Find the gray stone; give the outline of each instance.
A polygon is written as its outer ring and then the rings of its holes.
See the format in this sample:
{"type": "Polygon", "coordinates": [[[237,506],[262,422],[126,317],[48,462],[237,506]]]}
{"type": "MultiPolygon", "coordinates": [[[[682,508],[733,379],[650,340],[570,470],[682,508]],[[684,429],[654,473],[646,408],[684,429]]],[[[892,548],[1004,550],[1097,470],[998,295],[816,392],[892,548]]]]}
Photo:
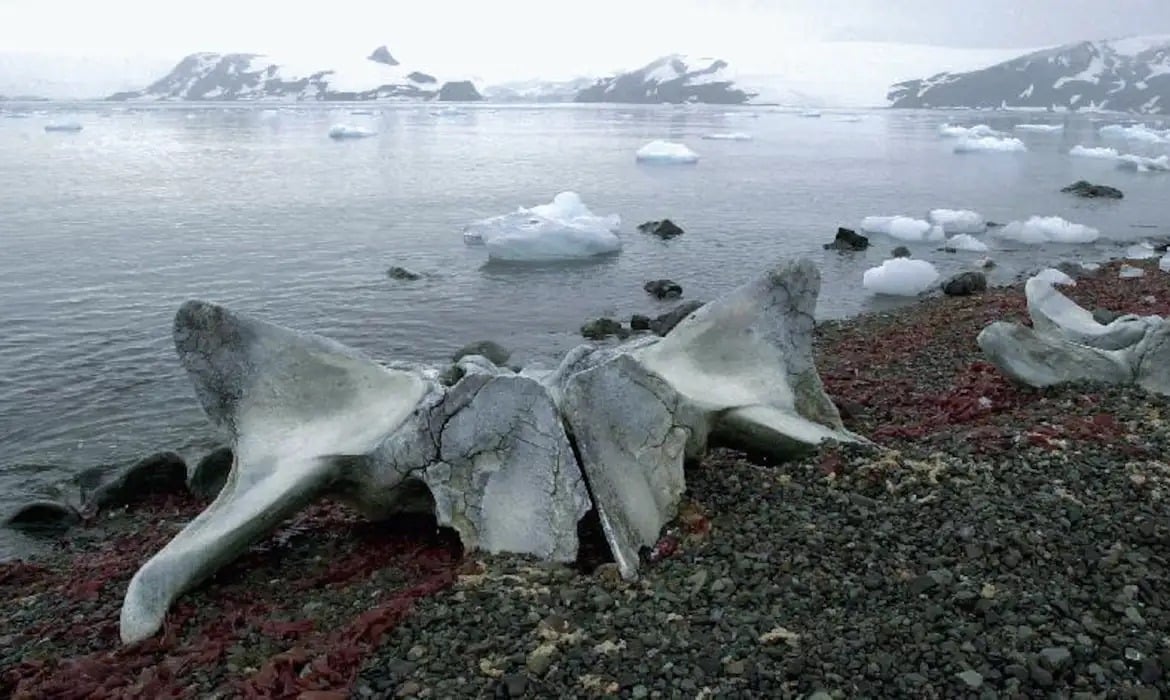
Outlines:
{"type": "Polygon", "coordinates": [[[658,299],[667,299],[680,297],[683,292],[682,286],[670,279],[660,279],[646,282],[643,287],[645,291],[658,299]]]}
{"type": "Polygon", "coordinates": [[[956,274],[943,283],[942,290],[946,296],[968,296],[987,290],[987,279],[984,273],[977,271],[967,271],[956,274]]]}
{"type": "Polygon", "coordinates": [[[398,266],[391,266],[387,271],[387,276],[391,279],[402,281],[415,281],[421,279],[423,275],[404,267],[398,266]]]}
{"type": "Polygon", "coordinates": [[[1040,650],[1040,657],[1045,661],[1049,668],[1056,669],[1060,669],[1071,661],[1071,652],[1065,647],[1050,647],[1040,650]]]}
{"type": "Polygon", "coordinates": [[[23,505],[13,514],[6,519],[4,524],[9,527],[34,533],[53,533],[65,530],[81,521],[80,515],[75,508],[68,504],[47,500],[38,500],[23,505]]]}
{"type": "Polygon", "coordinates": [[[972,670],[966,670],[955,675],[965,684],[965,685],[973,689],[978,689],[982,687],[984,680],[983,676],[979,672],[972,670]]]}
{"type": "Polygon", "coordinates": [[[94,490],[87,505],[98,510],[119,507],[133,504],[155,495],[183,493],[186,489],[187,479],[187,468],[183,459],[175,452],[161,452],[145,458],[120,471],[111,479],[102,484],[94,490]]]}
{"type": "Polygon", "coordinates": [[[630,325],[631,330],[636,331],[642,331],[651,330],[652,320],[647,316],[639,314],[635,314],[631,316],[630,325]]]}
{"type": "Polygon", "coordinates": [[[600,340],[614,336],[621,338],[628,337],[629,331],[625,329],[619,321],[607,318],[599,318],[588,322],[581,327],[580,332],[583,337],[593,340],[600,340]]]}
{"type": "Polygon", "coordinates": [[[476,355],[484,357],[496,365],[502,367],[506,366],[511,356],[511,352],[492,340],[481,340],[467,344],[454,353],[452,357],[452,362],[458,362],[466,356],[476,355]]]}
{"type": "Polygon", "coordinates": [[[672,330],[685,318],[700,308],[704,305],[702,301],[691,300],[681,304],[670,311],[660,315],[653,320],[650,325],[650,329],[659,336],[665,336],[672,330]]]}
{"type": "Polygon", "coordinates": [[[907,258],[911,257],[911,253],[907,246],[899,246],[894,248],[891,255],[895,258],[907,258]]]}

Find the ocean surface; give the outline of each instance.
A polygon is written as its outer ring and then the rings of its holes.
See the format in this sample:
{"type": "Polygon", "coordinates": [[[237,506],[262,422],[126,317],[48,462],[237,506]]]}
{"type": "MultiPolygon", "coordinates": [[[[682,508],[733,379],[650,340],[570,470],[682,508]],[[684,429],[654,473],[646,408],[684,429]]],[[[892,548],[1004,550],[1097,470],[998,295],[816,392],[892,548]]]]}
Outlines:
{"type": "MultiPolygon", "coordinates": [[[[589,317],[660,313],[674,304],[652,300],[641,288],[646,280],[669,276],[683,285],[686,298],[712,299],[788,256],[809,255],[824,271],[818,316],[843,317],[910,301],[873,297],[860,286],[863,270],[881,262],[899,241],[876,235],[869,253],[848,255],[822,250],[839,225],[856,226],[864,216],[904,214],[922,218],[930,208],[972,208],[997,223],[1046,214],[1097,227],[1104,237],[1096,244],[1027,246],[985,237],[997,262],[992,282],[1007,281],[1051,262],[1116,258],[1128,242],[1170,234],[1170,175],[1119,171],[1108,161],[1069,157],[1070,146],[1113,145],[1123,152],[1160,155],[1168,146],[1104,140],[1096,129],[1128,120],[1114,115],[906,112],[824,112],[820,119],[769,108],[481,105],[434,113],[431,106],[150,106],[0,105],[0,518],[47,486],[89,466],[128,462],[153,451],[173,448],[193,462],[218,441],[197,405],[171,344],[172,315],[184,300],[197,297],[351,344],[376,358],[442,362],[460,345],[493,338],[511,349],[519,363],[549,365],[581,340],[576,330],[589,317]],[[545,202],[564,190],[576,191],[595,214],[620,214],[624,249],[617,255],[577,264],[487,264],[485,249],[463,244],[461,227],[478,219],[545,202]],[[1007,131],[1020,122],[1066,123],[1063,133],[1018,133],[1029,152],[956,154],[937,131],[942,122],[989,125],[1007,131]],[[702,156],[695,166],[638,165],[634,150],[659,138],[685,142],[702,156]],[[1127,195],[1122,202],[1087,202],[1059,193],[1061,187],[1082,178],[1119,186],[1127,195]],[[669,242],[636,231],[638,222],[669,216],[687,231],[669,242]],[[373,138],[337,141],[326,134],[339,121],[378,131],[373,138]],[[412,283],[387,278],[390,265],[401,265],[429,275],[412,283]],[[752,141],[708,141],[699,137],[716,132],[749,132],[752,141]],[[72,120],[84,125],[80,133],[45,132],[45,124],[72,120]]],[[[970,267],[977,254],[938,252],[934,243],[909,246],[945,274],[970,267]]],[[[30,540],[0,531],[0,560],[28,550],[30,540]]]]}

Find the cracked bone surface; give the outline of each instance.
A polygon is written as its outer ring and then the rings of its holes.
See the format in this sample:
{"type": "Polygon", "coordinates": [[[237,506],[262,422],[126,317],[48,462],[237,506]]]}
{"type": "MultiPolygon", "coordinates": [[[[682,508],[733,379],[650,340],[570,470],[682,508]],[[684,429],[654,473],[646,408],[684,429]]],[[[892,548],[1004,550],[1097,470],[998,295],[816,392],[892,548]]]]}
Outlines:
{"type": "Polygon", "coordinates": [[[1006,322],[994,322],[978,333],[977,342],[986,357],[1003,372],[1016,381],[1035,387],[1044,387],[1079,381],[1091,381],[1122,384],[1137,384],[1155,393],[1170,394],[1170,325],[1159,316],[1124,315],[1108,324],[1095,322],[1092,314],[1061,293],[1051,281],[1038,276],[1026,281],[1025,294],[1033,328],[1006,322]]]}
{"type": "Polygon", "coordinates": [[[701,457],[710,442],[788,457],[824,440],[861,441],[845,430],[815,371],[810,340],[820,275],[810,261],[783,262],[763,276],[693,313],[665,338],[641,337],[618,347],[579,346],[554,371],[512,373],[474,355],[460,359],[461,380],[448,389],[433,379],[433,370],[389,368],[339,343],[244,316],[206,302],[186,302],[175,317],[175,347],[207,415],[230,438],[237,457],[220,496],[135,574],[122,607],[121,636],[126,643],[157,633],[170,604],[318,497],[333,493],[373,519],[404,511],[433,510],[439,524],[453,527],[467,549],[528,554],[554,561],[572,561],[578,553],[577,524],[594,506],[623,577],[636,576],[641,548],[652,545],[676,512],[685,487],[684,461],[701,457]]]}

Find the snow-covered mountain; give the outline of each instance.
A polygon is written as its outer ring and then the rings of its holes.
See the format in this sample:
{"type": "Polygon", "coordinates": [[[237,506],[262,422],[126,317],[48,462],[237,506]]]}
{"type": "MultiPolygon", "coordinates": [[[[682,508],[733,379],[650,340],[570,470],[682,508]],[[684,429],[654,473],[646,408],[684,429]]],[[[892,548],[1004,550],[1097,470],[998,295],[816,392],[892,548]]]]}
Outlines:
{"type": "Polygon", "coordinates": [[[575,97],[575,102],[638,103],[650,104],[663,103],[675,103],[744,104],[757,95],[736,85],[736,78],[725,60],[703,57],[692,57],[676,54],[660,58],[638,69],[600,80],[578,92],[575,97]]]}
{"type": "Polygon", "coordinates": [[[1034,52],[983,69],[965,73],[942,73],[893,85],[888,95],[890,106],[898,108],[950,107],[973,108],[1043,108],[1053,110],[1104,110],[1150,114],[1170,114],[1170,34],[1103,41],[1086,41],[1034,52]]]}
{"type": "Polygon", "coordinates": [[[474,84],[467,80],[442,82],[433,75],[403,67],[384,45],[367,55],[336,58],[302,58],[283,60],[268,55],[244,53],[198,53],[187,56],[166,75],[142,90],[116,93],[109,100],[283,100],[313,101],[330,100],[356,101],[373,100],[396,100],[476,101],[483,99],[474,84]]]}

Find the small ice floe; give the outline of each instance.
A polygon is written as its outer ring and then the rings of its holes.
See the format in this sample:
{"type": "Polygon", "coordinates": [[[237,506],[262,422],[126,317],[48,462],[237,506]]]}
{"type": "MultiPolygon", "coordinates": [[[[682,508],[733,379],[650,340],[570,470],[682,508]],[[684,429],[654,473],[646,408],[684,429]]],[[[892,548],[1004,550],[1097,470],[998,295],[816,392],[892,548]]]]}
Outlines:
{"type": "Polygon", "coordinates": [[[352,115],[368,116],[376,114],[373,110],[367,109],[355,109],[350,111],[351,116],[352,115]]]}
{"type": "Polygon", "coordinates": [[[702,139],[707,140],[738,141],[750,141],[753,137],[749,134],[741,132],[730,132],[728,133],[715,133],[705,134],[701,136],[702,139]]]}
{"type": "Polygon", "coordinates": [[[969,234],[963,233],[954,236],[946,241],[946,247],[951,248],[955,250],[969,252],[989,252],[989,247],[982,241],[969,234]]]}
{"type": "Polygon", "coordinates": [[[458,116],[466,114],[466,111],[450,105],[437,109],[431,110],[430,113],[434,116],[438,116],[442,117],[449,116],[458,116]]]}
{"type": "Polygon", "coordinates": [[[1075,279],[1066,273],[1058,269],[1050,267],[1040,271],[1031,278],[1047,282],[1054,285],[1076,286],[1075,279]]]}
{"type": "Polygon", "coordinates": [[[800,113],[799,112],[799,116],[803,118],[822,118],[822,113],[817,110],[807,110],[800,113]]]}
{"type": "Polygon", "coordinates": [[[1069,156],[1113,160],[1117,159],[1119,156],[1118,150],[1107,147],[1089,147],[1078,145],[1069,150],[1069,156]]]}
{"type": "Polygon", "coordinates": [[[972,138],[995,137],[1002,136],[1001,132],[996,131],[986,124],[979,124],[968,127],[946,124],[939,126],[939,135],[944,138],[972,138]]]}
{"type": "Polygon", "coordinates": [[[1045,124],[1026,123],[1014,125],[1014,130],[1022,132],[1049,133],[1060,132],[1064,130],[1064,124],[1045,124]]]}
{"type": "Polygon", "coordinates": [[[1161,271],[1170,273],[1170,252],[1168,252],[1160,258],[1158,264],[1161,271]]]}
{"type": "Polygon", "coordinates": [[[1123,264],[1119,271],[1119,278],[1124,279],[1144,277],[1145,271],[1141,268],[1131,266],[1127,264],[1123,264]]]}
{"type": "Polygon", "coordinates": [[[1152,129],[1143,124],[1130,125],[1132,126],[1114,125],[1108,125],[1099,129],[1099,134],[1104,137],[1118,138],[1149,143],[1157,143],[1170,142],[1170,137],[1167,133],[1152,129]]]}
{"type": "Polygon", "coordinates": [[[834,121],[845,123],[858,123],[864,121],[864,117],[860,115],[847,114],[841,115],[834,121]]]}
{"type": "Polygon", "coordinates": [[[79,132],[83,130],[83,126],[79,122],[73,121],[63,121],[59,122],[52,122],[44,126],[44,132],[79,132]]]}
{"type": "Polygon", "coordinates": [[[941,226],[946,234],[974,234],[986,232],[987,226],[986,219],[977,212],[969,210],[935,209],[929,212],[928,219],[931,223],[941,226]]]}
{"type": "Polygon", "coordinates": [[[886,260],[879,266],[866,270],[863,274],[863,287],[873,294],[895,296],[915,296],[927,290],[937,281],[939,274],[937,270],[930,262],[908,258],[895,258],[886,260]]]}
{"type": "Polygon", "coordinates": [[[1147,241],[1142,242],[1132,245],[1128,247],[1125,253],[1125,258],[1131,260],[1144,260],[1159,256],[1153,244],[1147,241]]]}
{"type": "Polygon", "coordinates": [[[862,220],[860,228],[867,233],[876,234],[883,234],[900,240],[912,242],[933,241],[941,241],[945,239],[945,233],[941,226],[934,225],[927,221],[905,216],[870,216],[862,220]]]}
{"type": "Polygon", "coordinates": [[[1170,155],[1163,155],[1156,158],[1132,154],[1118,155],[1117,162],[1117,167],[1121,169],[1132,170],[1140,173],[1161,172],[1170,172],[1170,155]]]}
{"type": "Polygon", "coordinates": [[[511,261],[548,261],[577,259],[618,252],[623,244],[616,234],[622,221],[618,215],[597,216],[586,207],[577,193],[566,191],[558,194],[551,203],[526,208],[522,207],[511,213],[479,220],[468,225],[463,231],[464,241],[469,245],[485,245],[490,258],[511,261]]]}
{"type": "Polygon", "coordinates": [[[684,144],[662,140],[655,140],[641,147],[636,153],[637,162],[673,164],[692,164],[698,162],[700,156],[684,144]]]}
{"type": "Polygon", "coordinates": [[[1072,223],[1057,216],[1033,216],[1025,221],[1012,221],[997,232],[1000,237],[1024,243],[1036,244],[1047,243],[1092,243],[1101,236],[1097,229],[1084,225],[1072,223]]]}
{"type": "Polygon", "coordinates": [[[956,153],[991,152],[1001,152],[1006,153],[1027,151],[1027,146],[1020,140],[1013,137],[989,137],[969,137],[961,138],[952,150],[956,153]]]}
{"type": "Polygon", "coordinates": [[[346,124],[335,124],[330,129],[328,133],[329,137],[333,139],[355,139],[375,136],[376,132],[368,128],[346,124]]]}

